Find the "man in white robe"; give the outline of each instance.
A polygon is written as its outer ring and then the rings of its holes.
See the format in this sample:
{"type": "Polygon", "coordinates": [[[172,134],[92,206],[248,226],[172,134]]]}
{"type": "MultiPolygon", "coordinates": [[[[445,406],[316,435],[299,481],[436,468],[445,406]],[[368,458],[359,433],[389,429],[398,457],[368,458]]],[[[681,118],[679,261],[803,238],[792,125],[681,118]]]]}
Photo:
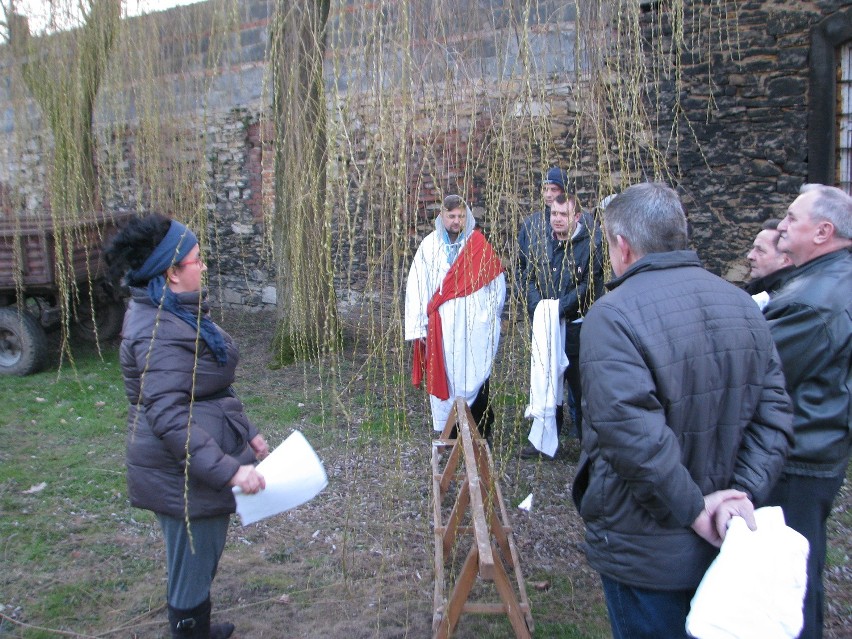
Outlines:
{"type": "Polygon", "coordinates": [[[501,327],[500,320],[505,299],[505,277],[498,257],[481,232],[475,229],[476,222],[470,210],[458,196],[448,196],[435,223],[435,230],[423,240],[414,258],[407,282],[405,304],[405,340],[414,342],[414,384],[420,385],[424,371],[432,409],[433,429],[439,432],[443,430],[456,397],[463,397],[468,404],[482,436],[489,436],[493,415],[488,399],[488,382],[494,357],[498,349],[501,327]]]}

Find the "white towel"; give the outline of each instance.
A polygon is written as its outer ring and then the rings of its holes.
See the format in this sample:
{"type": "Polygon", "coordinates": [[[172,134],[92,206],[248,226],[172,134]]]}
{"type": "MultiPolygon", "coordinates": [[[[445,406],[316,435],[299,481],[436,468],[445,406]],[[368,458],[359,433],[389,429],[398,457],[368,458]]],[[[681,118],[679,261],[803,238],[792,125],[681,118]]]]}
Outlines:
{"type": "Polygon", "coordinates": [[[751,296],[761,311],[766,307],[770,300],[770,296],[768,292],[764,291],[751,296]]]}
{"type": "Polygon", "coordinates": [[[534,312],[532,333],[530,399],[524,416],[533,420],[528,439],[535,448],[551,457],[555,455],[558,445],[555,416],[556,406],[562,403],[563,394],[564,372],[568,365],[568,359],[565,353],[565,323],[559,319],[559,301],[547,299],[539,302],[534,312]]]}
{"type": "Polygon", "coordinates": [[[707,571],[693,598],[686,624],[687,633],[698,639],[796,639],[803,625],[802,605],[807,581],[808,542],[802,535],[785,525],[783,510],[779,507],[764,507],[755,511],[757,531],[751,531],[741,517],[732,518],[719,554],[707,571]]]}

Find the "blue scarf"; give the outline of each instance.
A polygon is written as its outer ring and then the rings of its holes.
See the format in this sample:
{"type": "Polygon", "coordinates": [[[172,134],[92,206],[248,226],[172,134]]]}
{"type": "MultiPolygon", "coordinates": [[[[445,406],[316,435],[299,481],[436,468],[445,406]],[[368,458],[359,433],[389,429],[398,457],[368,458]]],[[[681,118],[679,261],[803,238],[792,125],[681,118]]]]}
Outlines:
{"type": "Polygon", "coordinates": [[[154,304],[174,314],[193,328],[199,330],[201,337],[213,352],[218,363],[223,366],[227,361],[227,350],[222,336],[213,322],[207,315],[202,315],[199,323],[198,316],[185,308],[167,285],[164,273],[172,266],[183,260],[198,243],[197,238],[193,232],[180,222],[172,220],[169,231],[139,269],[132,269],[127,274],[127,280],[130,285],[147,283],[147,293],[154,304]]]}

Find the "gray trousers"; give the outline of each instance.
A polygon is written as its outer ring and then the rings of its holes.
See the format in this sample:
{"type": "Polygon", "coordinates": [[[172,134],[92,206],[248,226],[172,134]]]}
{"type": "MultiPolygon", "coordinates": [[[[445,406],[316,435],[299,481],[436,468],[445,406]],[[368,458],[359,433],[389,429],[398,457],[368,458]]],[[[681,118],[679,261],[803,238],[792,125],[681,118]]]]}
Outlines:
{"type": "Polygon", "coordinates": [[[188,531],[184,520],[161,514],[158,515],[166,546],[168,580],[167,601],[171,607],[183,610],[191,610],[209,598],[211,585],[217,571],[217,567],[225,544],[230,515],[224,515],[206,518],[191,519],[188,531]]]}

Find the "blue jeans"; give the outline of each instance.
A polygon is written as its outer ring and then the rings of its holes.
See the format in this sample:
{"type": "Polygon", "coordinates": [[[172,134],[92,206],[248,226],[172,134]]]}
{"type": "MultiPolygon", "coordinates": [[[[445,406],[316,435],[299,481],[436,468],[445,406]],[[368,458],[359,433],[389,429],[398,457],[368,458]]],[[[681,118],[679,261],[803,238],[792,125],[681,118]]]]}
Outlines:
{"type": "Polygon", "coordinates": [[[644,589],[629,586],[601,574],[605,597],[614,639],[689,639],[685,628],[691,600],[695,593],[695,590],[679,591],[665,591],[644,589]]]}

